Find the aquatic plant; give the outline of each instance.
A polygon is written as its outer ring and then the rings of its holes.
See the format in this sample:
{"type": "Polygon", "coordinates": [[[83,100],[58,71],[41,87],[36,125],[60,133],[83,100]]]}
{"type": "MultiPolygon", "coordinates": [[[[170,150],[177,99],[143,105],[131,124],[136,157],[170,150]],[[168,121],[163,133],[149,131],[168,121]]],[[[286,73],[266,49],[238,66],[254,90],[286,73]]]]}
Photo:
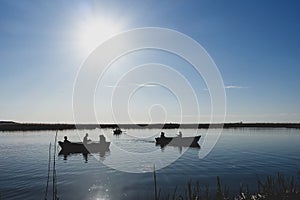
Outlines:
{"type": "MultiPolygon", "coordinates": [[[[268,176],[264,181],[257,177],[257,191],[251,193],[249,189],[248,185],[241,184],[240,187],[239,194],[231,197],[229,195],[229,187],[222,184],[220,179],[221,178],[217,177],[217,187],[213,192],[210,190],[208,185],[201,186],[198,180],[194,185],[190,179],[185,189],[184,195],[182,194],[176,194],[177,190],[176,186],[172,195],[168,194],[164,197],[159,198],[160,194],[154,199],[169,200],[184,200],[182,199],[191,200],[300,200],[300,172],[298,172],[298,178],[296,182],[294,177],[286,178],[283,174],[279,173],[275,176],[268,176]]],[[[157,187],[156,184],[155,182],[155,187],[157,187]]],[[[155,180],[156,183],[156,177],[155,180]]]]}
{"type": "MultiPolygon", "coordinates": [[[[58,200],[57,184],[56,173],[56,152],[57,136],[58,130],[57,130],[55,135],[54,150],[53,158],[52,177],[52,187],[53,185],[52,192],[52,199],[54,200],[58,200]]],[[[44,200],[48,200],[48,191],[50,179],[51,163],[51,143],[49,144],[48,157],[48,169],[47,178],[46,187],[44,195],[44,200]]]]}

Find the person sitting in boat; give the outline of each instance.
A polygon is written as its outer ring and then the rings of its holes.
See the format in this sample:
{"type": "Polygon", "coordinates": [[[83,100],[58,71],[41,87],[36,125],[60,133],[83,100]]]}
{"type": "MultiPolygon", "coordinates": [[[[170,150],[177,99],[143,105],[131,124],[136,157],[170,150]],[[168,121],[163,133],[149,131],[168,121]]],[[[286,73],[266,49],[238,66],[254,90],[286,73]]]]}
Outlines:
{"type": "Polygon", "coordinates": [[[165,138],[165,133],[163,132],[161,132],[160,138],[165,138]]]}
{"type": "Polygon", "coordinates": [[[100,143],[105,143],[106,141],[106,139],[104,135],[99,135],[100,141],[100,143]]]}
{"type": "Polygon", "coordinates": [[[179,130],[178,137],[182,138],[182,132],[180,131],[179,130]]]}
{"type": "Polygon", "coordinates": [[[86,133],[85,137],[83,139],[83,144],[86,144],[92,140],[88,139],[88,133],[86,133]]]}
{"type": "Polygon", "coordinates": [[[64,143],[72,143],[68,140],[67,136],[64,136],[64,143]]]}

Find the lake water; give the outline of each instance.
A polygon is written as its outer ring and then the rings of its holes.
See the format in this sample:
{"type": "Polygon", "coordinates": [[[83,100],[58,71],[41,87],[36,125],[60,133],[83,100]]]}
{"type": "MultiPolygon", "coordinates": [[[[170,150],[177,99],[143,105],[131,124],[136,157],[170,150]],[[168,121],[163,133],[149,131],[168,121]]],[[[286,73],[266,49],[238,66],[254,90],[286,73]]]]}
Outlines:
{"type": "MultiPolygon", "coordinates": [[[[58,140],[63,140],[63,136],[67,135],[70,141],[80,141],[87,131],[92,140],[99,140],[99,134],[105,134],[108,140],[112,142],[109,152],[100,155],[96,154],[85,157],[81,154],[76,154],[66,157],[56,155],[56,168],[58,196],[62,199],[77,199],[84,200],[111,199],[115,200],[122,199],[153,199],[154,189],[153,173],[149,172],[153,170],[153,164],[151,160],[160,160],[156,167],[159,168],[165,166],[157,171],[157,187],[162,189],[163,196],[173,192],[176,186],[178,192],[183,192],[188,180],[198,181],[203,185],[209,185],[212,190],[216,187],[216,176],[221,178],[222,183],[229,186],[232,193],[238,191],[240,183],[247,183],[252,188],[256,187],[256,175],[263,178],[269,175],[276,175],[278,171],[283,173],[287,176],[296,176],[300,168],[300,129],[250,129],[225,129],[212,151],[204,159],[199,159],[199,152],[204,149],[190,148],[166,147],[162,149],[154,144],[154,137],[161,131],[153,129],[130,129],[118,137],[112,135],[110,130],[75,130],[58,132],[58,140]],[[142,172],[140,173],[128,173],[130,172],[142,172]],[[173,158],[174,162],[169,164],[173,158]]],[[[55,131],[39,132],[0,132],[0,147],[1,151],[0,164],[0,193],[2,199],[43,199],[47,179],[48,153],[49,143],[54,141],[55,131]]],[[[193,135],[196,130],[188,129],[183,129],[183,136],[193,135]]],[[[167,136],[174,136],[178,130],[164,130],[167,136]]],[[[49,194],[53,190],[49,187],[49,194]]],[[[199,143],[203,142],[204,135],[199,143]]],[[[205,131],[199,129],[200,133],[205,131]]]]}

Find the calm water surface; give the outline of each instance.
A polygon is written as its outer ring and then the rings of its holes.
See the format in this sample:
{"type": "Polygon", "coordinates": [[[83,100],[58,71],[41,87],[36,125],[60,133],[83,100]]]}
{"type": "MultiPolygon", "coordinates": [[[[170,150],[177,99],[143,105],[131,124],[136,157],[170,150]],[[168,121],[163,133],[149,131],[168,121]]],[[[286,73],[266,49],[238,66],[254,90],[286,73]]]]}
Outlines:
{"type": "MultiPolygon", "coordinates": [[[[162,158],[161,167],[168,162],[168,157],[180,157],[171,164],[157,171],[157,186],[163,190],[163,194],[172,193],[177,185],[179,191],[184,189],[188,180],[198,181],[204,185],[209,184],[212,190],[216,184],[216,177],[220,176],[223,183],[230,186],[230,192],[238,191],[241,182],[254,186],[256,182],[256,175],[263,177],[281,172],[288,176],[296,176],[300,168],[300,130],[294,129],[228,129],[224,130],[214,149],[203,159],[198,158],[200,149],[169,147],[162,149],[153,142],[156,135],[160,131],[154,129],[132,130],[128,129],[127,133],[116,137],[111,134],[111,130],[67,131],[58,131],[58,139],[62,140],[64,135],[68,136],[71,141],[79,141],[87,131],[93,140],[98,140],[99,133],[107,135],[107,140],[113,141],[109,152],[100,155],[96,154],[85,157],[81,154],[74,154],[67,157],[57,156],[56,163],[58,192],[60,199],[78,199],[82,200],[111,199],[153,199],[153,173],[132,173],[122,172],[106,165],[113,165],[122,170],[136,172],[151,171],[153,165],[148,161],[152,159],[162,158]],[[143,153],[150,156],[144,159],[135,159],[134,155],[143,153]],[[132,156],[125,156],[119,153],[120,149],[130,152],[132,156]]],[[[48,155],[48,149],[49,143],[54,141],[55,132],[50,131],[46,132],[0,132],[0,147],[1,151],[0,164],[0,193],[2,199],[43,199],[47,177],[48,155]]],[[[182,130],[184,136],[195,134],[195,130],[182,130]]],[[[165,130],[166,134],[171,136],[176,134],[177,130],[165,130]]]]}

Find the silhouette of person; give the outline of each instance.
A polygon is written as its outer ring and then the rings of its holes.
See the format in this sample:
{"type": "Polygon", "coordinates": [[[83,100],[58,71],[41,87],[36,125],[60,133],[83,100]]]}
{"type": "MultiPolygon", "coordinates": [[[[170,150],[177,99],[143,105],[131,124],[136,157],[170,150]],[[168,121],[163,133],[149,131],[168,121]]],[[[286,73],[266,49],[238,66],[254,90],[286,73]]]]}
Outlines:
{"type": "Polygon", "coordinates": [[[182,133],[183,132],[179,131],[178,136],[179,137],[181,138],[182,137],[182,133]]]}
{"type": "Polygon", "coordinates": [[[64,143],[71,143],[67,138],[67,136],[64,136],[64,143]]]}
{"type": "Polygon", "coordinates": [[[83,139],[83,144],[86,144],[90,141],[92,141],[88,139],[88,133],[86,133],[85,137],[83,139]]]}
{"type": "Polygon", "coordinates": [[[100,143],[105,143],[106,141],[106,139],[104,135],[99,135],[100,141],[100,143]]]}
{"type": "Polygon", "coordinates": [[[164,138],[165,138],[165,133],[163,132],[161,132],[161,136],[159,137],[164,138]]]}

